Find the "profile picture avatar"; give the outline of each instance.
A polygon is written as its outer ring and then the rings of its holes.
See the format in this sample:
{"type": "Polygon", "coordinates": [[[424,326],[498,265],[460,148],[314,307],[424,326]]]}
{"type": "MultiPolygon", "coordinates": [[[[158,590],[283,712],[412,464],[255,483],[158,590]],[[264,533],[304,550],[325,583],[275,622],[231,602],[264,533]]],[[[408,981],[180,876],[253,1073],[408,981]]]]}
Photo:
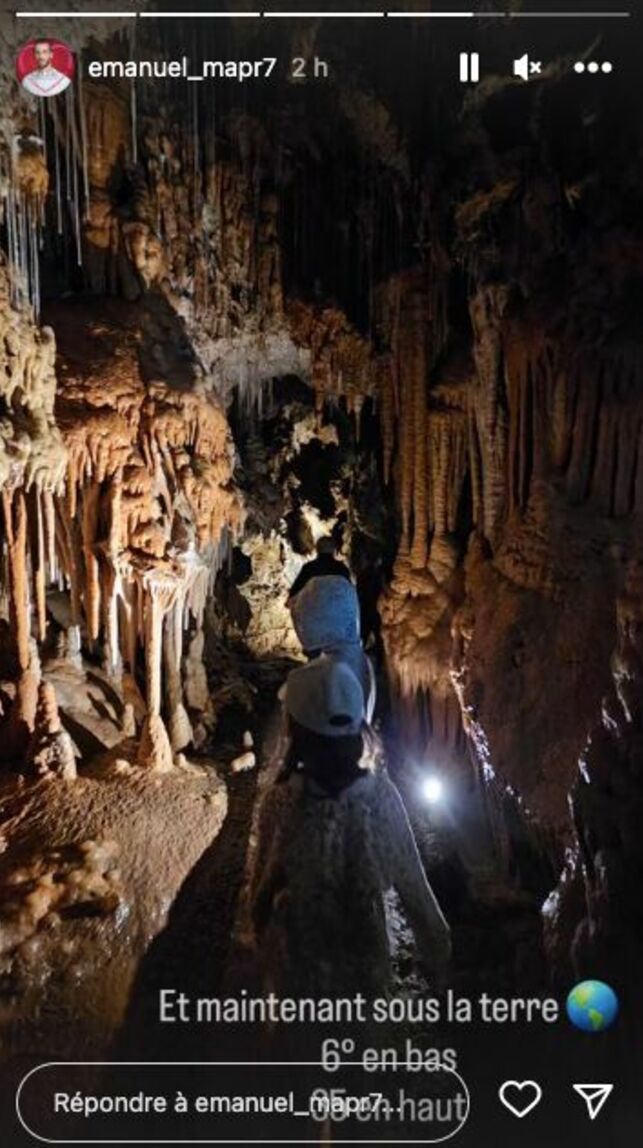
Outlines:
{"type": "Polygon", "coordinates": [[[73,79],[75,68],[73,53],[69,46],[58,40],[44,37],[31,40],[21,48],[16,61],[16,69],[17,77],[23,88],[32,95],[47,98],[57,95],[65,90],[73,79]]]}

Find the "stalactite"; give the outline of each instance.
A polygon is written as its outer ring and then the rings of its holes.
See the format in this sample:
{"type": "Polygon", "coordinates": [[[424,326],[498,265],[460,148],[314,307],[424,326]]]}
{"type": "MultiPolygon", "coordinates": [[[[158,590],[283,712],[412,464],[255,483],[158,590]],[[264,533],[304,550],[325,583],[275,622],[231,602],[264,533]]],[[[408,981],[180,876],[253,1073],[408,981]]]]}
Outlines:
{"type": "Polygon", "coordinates": [[[635,484],[637,461],[643,435],[643,425],[634,418],[629,417],[629,411],[626,416],[620,420],[617,456],[615,468],[612,504],[611,510],[615,517],[623,517],[636,511],[635,484]]]}
{"type": "Polygon", "coordinates": [[[455,530],[459,502],[465,478],[469,468],[469,448],[466,410],[462,410],[459,404],[466,401],[466,394],[460,398],[457,393],[449,396],[452,405],[447,405],[447,395],[442,392],[438,401],[434,391],[433,400],[441,403],[437,410],[430,410],[427,425],[427,439],[430,464],[430,525],[436,537],[443,537],[455,530]]]}
{"type": "Polygon", "coordinates": [[[393,367],[390,356],[382,357],[379,370],[378,385],[380,422],[382,441],[382,448],[384,483],[388,486],[390,479],[395,443],[395,407],[394,384],[392,374],[393,367]]]}
{"type": "Polygon", "coordinates": [[[77,78],[77,98],[81,145],[82,179],[84,202],[83,218],[88,218],[90,214],[90,194],[88,145],[86,112],[83,77],[83,69],[80,67],[77,78]]]}
{"type": "Polygon", "coordinates": [[[638,414],[637,365],[618,355],[581,357],[575,354],[566,365],[559,367],[552,384],[552,402],[554,417],[550,447],[552,462],[564,475],[566,489],[573,502],[592,501],[605,515],[619,517],[633,513],[636,509],[636,475],[639,462],[640,424],[638,414]]]}
{"type": "Polygon", "coordinates": [[[80,627],[82,615],[81,602],[81,586],[82,550],[77,540],[77,534],[80,529],[74,518],[70,517],[67,512],[68,500],[66,496],[55,501],[56,513],[56,539],[62,570],[69,584],[71,622],[73,627],[80,627]]]}
{"type": "Polygon", "coordinates": [[[59,121],[55,101],[52,101],[51,113],[54,127],[55,180],[56,212],[57,235],[62,236],[63,234],[62,180],[59,134],[59,121]]]}
{"type": "Polygon", "coordinates": [[[485,535],[492,544],[498,539],[506,508],[507,422],[507,410],[503,356],[502,319],[507,303],[508,291],[503,287],[489,287],[479,290],[470,301],[470,311],[475,337],[473,350],[478,380],[474,398],[474,405],[481,457],[483,527],[485,535]]]}
{"type": "Polygon", "coordinates": [[[371,343],[356,330],[339,309],[329,307],[318,309],[298,301],[293,301],[288,308],[286,316],[292,336],[297,345],[308,349],[310,356],[310,381],[316,392],[325,395],[347,396],[352,395],[364,396],[374,393],[377,371],[376,360],[371,343]]]}
{"type": "Polygon", "coordinates": [[[26,569],[27,561],[27,513],[24,491],[20,489],[14,493],[3,491],[2,498],[8,553],[9,597],[12,625],[15,638],[19,669],[22,673],[30,667],[30,638],[28,585],[26,569]]]}
{"type": "Polygon", "coordinates": [[[468,414],[468,433],[469,457],[471,480],[472,506],[472,513],[473,523],[477,526],[482,520],[483,509],[482,502],[482,484],[481,459],[475,411],[470,408],[468,414]]]}
{"type": "Polygon", "coordinates": [[[537,405],[534,382],[532,377],[531,366],[528,359],[520,379],[517,454],[515,468],[517,481],[515,493],[515,507],[523,513],[528,503],[533,455],[536,437],[534,422],[534,409],[537,405]]]}
{"type": "Polygon", "coordinates": [[[9,164],[0,173],[0,195],[4,198],[7,233],[11,300],[14,305],[31,304],[36,318],[40,310],[40,263],[41,227],[45,200],[47,195],[49,179],[45,156],[44,139],[33,134],[21,133],[13,136],[9,153],[9,164]]]}
{"type": "Polygon", "coordinates": [[[70,114],[70,105],[71,97],[69,89],[67,89],[64,96],[65,106],[65,114],[62,125],[64,136],[65,186],[65,192],[68,208],[71,203],[72,199],[71,191],[72,187],[72,176],[71,176],[73,157],[72,142],[72,123],[70,114]]]}
{"type": "Polygon", "coordinates": [[[91,483],[84,489],[82,508],[82,533],[85,574],[84,602],[88,636],[93,641],[98,639],[100,628],[101,586],[99,564],[95,549],[97,531],[100,489],[98,483],[91,483]]]}
{"type": "Polygon", "coordinates": [[[407,401],[402,403],[399,436],[399,454],[401,470],[400,483],[400,503],[402,526],[402,534],[400,548],[401,554],[409,554],[411,545],[411,517],[413,500],[414,422],[413,402],[407,401]]]}
{"type": "Polygon", "coordinates": [[[465,482],[469,471],[470,463],[468,451],[467,430],[467,416],[466,411],[456,421],[454,429],[450,473],[447,489],[448,493],[446,531],[450,533],[455,533],[458,523],[458,512],[465,482]]]}
{"type": "Polygon", "coordinates": [[[41,642],[45,641],[47,624],[46,615],[46,590],[47,576],[45,542],[42,503],[42,495],[38,490],[34,490],[31,501],[34,524],[33,536],[35,544],[31,548],[31,558],[34,580],[34,593],[38,630],[38,637],[41,642]]]}
{"type": "Polygon", "coordinates": [[[408,363],[409,381],[408,405],[412,408],[412,422],[413,476],[412,480],[413,500],[413,538],[410,552],[412,565],[419,569],[425,568],[427,557],[427,504],[426,409],[427,374],[425,298],[419,292],[410,302],[409,324],[412,341],[408,363]]]}
{"type": "Polygon", "coordinates": [[[18,666],[18,676],[15,699],[12,706],[6,740],[0,751],[4,758],[20,758],[24,755],[35,721],[39,675],[39,667],[34,663],[30,638],[30,612],[27,570],[27,537],[28,533],[27,510],[24,492],[20,489],[14,492],[3,490],[2,499],[7,549],[10,617],[15,643],[18,666]]]}
{"type": "Polygon", "coordinates": [[[51,490],[45,489],[42,493],[45,548],[50,579],[56,582],[58,565],[56,551],[56,524],[54,495],[51,490]]]}

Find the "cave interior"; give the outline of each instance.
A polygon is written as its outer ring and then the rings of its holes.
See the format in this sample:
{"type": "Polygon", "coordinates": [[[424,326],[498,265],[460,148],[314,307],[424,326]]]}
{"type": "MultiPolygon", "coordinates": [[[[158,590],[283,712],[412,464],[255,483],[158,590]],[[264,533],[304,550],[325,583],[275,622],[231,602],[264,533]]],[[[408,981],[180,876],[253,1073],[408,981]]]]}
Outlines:
{"type": "MultiPolygon", "coordinates": [[[[364,640],[378,670],[378,721],[391,772],[405,797],[425,864],[455,928],[454,985],[537,992],[600,967],[619,982],[641,963],[643,851],[643,534],[643,268],[641,122],[633,92],[618,75],[580,83],[568,60],[592,49],[591,33],[561,24],[537,82],[524,83],[505,67],[523,41],[480,23],[474,36],[489,68],[483,84],[463,88],[451,66],[459,32],[393,21],[385,33],[364,23],[217,21],[216,29],[147,19],[136,24],[135,51],[140,59],[275,57],[332,61],[329,78],[295,77],[282,66],[269,82],[186,84],[183,79],[87,78],[88,61],[130,59],[132,27],[113,21],[59,21],[56,28],[83,60],[82,80],[57,99],[39,102],[20,92],[6,63],[0,69],[0,478],[2,487],[0,601],[0,1027],[18,1056],[36,1043],[60,1056],[69,1050],[68,1000],[76,996],[73,1048],[97,1052],[113,1040],[142,982],[176,977],[214,992],[239,945],[249,850],[258,796],[280,757],[279,685],[302,656],[286,603],[289,587],[319,538],[332,532],[359,588],[364,640]],[[443,806],[424,805],[420,785],[435,772],[445,785],[443,806]]],[[[4,61],[39,26],[7,22],[0,33],[4,61]]],[[[401,923],[400,976],[412,965],[401,923]]],[[[620,42],[622,72],[636,50],[620,42]]]]}

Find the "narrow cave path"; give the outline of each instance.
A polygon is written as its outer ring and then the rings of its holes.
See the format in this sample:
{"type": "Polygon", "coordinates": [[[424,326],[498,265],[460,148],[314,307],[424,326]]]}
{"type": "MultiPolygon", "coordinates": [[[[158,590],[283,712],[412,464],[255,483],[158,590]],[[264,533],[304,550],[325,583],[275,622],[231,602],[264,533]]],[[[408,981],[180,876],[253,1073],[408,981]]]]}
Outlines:
{"type": "MultiPolygon", "coordinates": [[[[262,712],[256,736],[257,770],[226,776],[229,808],[221,831],[190,872],[170,910],[166,926],[150,945],[132,989],[128,1011],[109,1058],[117,1060],[138,1056],[179,1059],[222,1058],[221,1041],[209,1051],[207,1030],[188,1025],[164,1025],[159,1022],[159,989],[172,988],[193,998],[237,993],[242,986],[251,992],[254,969],[247,961],[239,935],[239,920],[244,918],[248,860],[253,847],[254,820],[261,791],[272,780],[283,751],[281,717],[273,679],[258,703],[262,712]]],[[[511,896],[508,890],[496,888],[494,898],[478,897],[475,891],[464,894],[461,876],[454,881],[452,872],[434,869],[429,861],[430,877],[453,929],[454,943],[452,982],[458,992],[472,995],[481,990],[510,994],[520,984],[535,991],[543,989],[538,906],[527,897],[511,896]]],[[[411,988],[427,995],[433,992],[419,969],[412,936],[403,919],[396,940],[395,975],[400,992],[411,988]]]]}

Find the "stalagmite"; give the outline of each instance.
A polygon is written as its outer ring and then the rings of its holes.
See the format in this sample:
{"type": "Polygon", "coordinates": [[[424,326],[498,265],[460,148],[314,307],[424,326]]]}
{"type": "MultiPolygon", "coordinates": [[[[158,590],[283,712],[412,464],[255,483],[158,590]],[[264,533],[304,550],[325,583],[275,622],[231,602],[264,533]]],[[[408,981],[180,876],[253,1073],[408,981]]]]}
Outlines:
{"type": "Polygon", "coordinates": [[[183,703],[183,692],[181,671],[182,655],[183,619],[184,605],[180,595],[165,617],[163,633],[163,661],[169,736],[172,748],[175,753],[183,749],[192,742],[192,728],[183,703]]]}
{"type": "Polygon", "coordinates": [[[207,675],[203,661],[204,643],[204,636],[203,629],[199,627],[189,643],[185,660],[185,699],[188,706],[191,710],[207,713],[210,703],[207,675]]]}
{"type": "Polygon", "coordinates": [[[251,750],[243,753],[234,758],[230,766],[232,773],[243,773],[255,768],[256,764],[256,754],[251,750]]]}
{"type": "Polygon", "coordinates": [[[173,604],[177,588],[175,584],[162,583],[151,578],[146,588],[145,608],[146,663],[147,671],[147,712],[138,752],[138,762],[141,766],[161,772],[170,771],[173,767],[173,753],[165,726],[161,717],[161,678],[163,618],[173,604]]]}
{"type": "Polygon", "coordinates": [[[38,690],[34,729],[27,751],[27,768],[37,779],[52,776],[68,781],[74,779],[77,773],[75,756],[71,739],[61,724],[53,685],[46,681],[41,681],[38,690]]]}
{"type": "Polygon", "coordinates": [[[174,587],[168,589],[153,580],[148,584],[145,603],[146,648],[147,668],[147,701],[148,711],[153,714],[159,714],[161,705],[161,647],[163,619],[169,604],[167,600],[174,592],[174,587]]]}
{"type": "Polygon", "coordinates": [[[118,611],[120,582],[120,576],[110,564],[106,564],[102,573],[103,584],[102,599],[104,606],[105,660],[107,672],[113,677],[119,677],[122,668],[119,635],[119,615],[118,611]]]}

